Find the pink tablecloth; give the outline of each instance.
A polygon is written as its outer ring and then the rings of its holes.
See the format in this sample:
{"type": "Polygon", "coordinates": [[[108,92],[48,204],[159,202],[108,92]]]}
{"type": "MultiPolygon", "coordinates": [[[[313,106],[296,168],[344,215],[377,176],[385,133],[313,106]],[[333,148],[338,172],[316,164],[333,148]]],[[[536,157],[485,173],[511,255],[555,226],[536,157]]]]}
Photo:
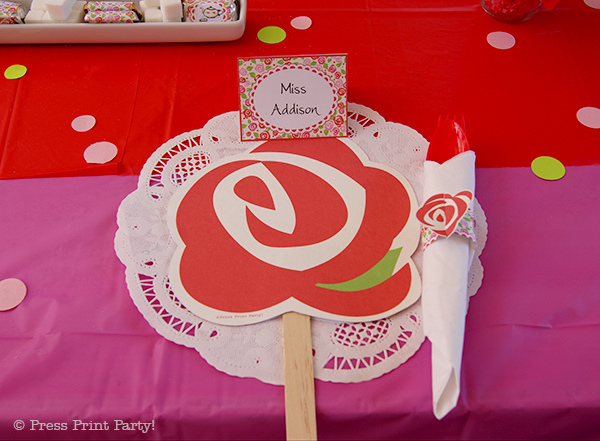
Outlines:
{"type": "MultiPolygon", "coordinates": [[[[165,340],[148,325],[132,303],[125,285],[124,268],[113,252],[116,210],[121,200],[136,187],[137,177],[111,176],[0,181],[0,278],[17,277],[26,282],[29,292],[23,303],[12,311],[0,313],[0,435],[1,439],[280,439],[285,437],[283,388],[255,380],[230,377],[212,368],[194,351],[165,340]],[[146,434],[142,424],[128,431],[118,422],[151,424],[146,434]],[[40,423],[54,423],[65,430],[40,430],[40,423]],[[24,430],[14,429],[17,420],[24,421],[24,430]]],[[[600,217],[596,187],[600,179],[600,166],[568,167],[566,177],[556,182],[541,181],[526,168],[478,169],[478,197],[488,216],[489,239],[481,260],[485,268],[484,285],[471,301],[465,340],[462,387],[458,407],[440,422],[434,418],[431,407],[430,376],[430,347],[427,342],[405,365],[378,379],[358,384],[333,384],[316,381],[318,435],[320,439],[599,439],[600,421],[595,417],[600,411],[600,277],[597,269],[600,235],[589,221],[600,217]]]]}

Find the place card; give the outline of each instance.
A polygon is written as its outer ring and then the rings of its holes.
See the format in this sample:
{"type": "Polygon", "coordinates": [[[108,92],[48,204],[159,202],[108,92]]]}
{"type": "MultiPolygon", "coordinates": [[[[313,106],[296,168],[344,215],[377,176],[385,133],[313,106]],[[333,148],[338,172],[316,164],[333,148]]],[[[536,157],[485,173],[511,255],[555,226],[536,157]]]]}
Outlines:
{"type": "Polygon", "coordinates": [[[254,140],[329,137],[344,137],[348,135],[347,111],[346,54],[259,58],[238,58],[240,108],[241,140],[254,140]]]}

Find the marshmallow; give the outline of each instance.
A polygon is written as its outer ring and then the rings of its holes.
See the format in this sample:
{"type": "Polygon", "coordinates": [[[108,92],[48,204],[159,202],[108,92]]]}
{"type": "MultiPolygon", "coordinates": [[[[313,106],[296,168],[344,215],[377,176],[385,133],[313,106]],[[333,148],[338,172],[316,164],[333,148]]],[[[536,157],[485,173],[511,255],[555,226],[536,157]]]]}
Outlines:
{"type": "Polygon", "coordinates": [[[46,11],[37,9],[31,9],[27,14],[25,18],[25,23],[28,24],[39,24],[43,23],[42,19],[46,11]]]}
{"type": "Polygon", "coordinates": [[[76,1],[74,5],[73,4],[72,12],[77,11],[84,11],[85,5],[86,5],[86,1],[84,0],[78,0],[80,1],[76,1]]]}
{"type": "Polygon", "coordinates": [[[80,23],[84,21],[85,10],[84,9],[86,1],[76,1],[69,16],[62,22],[69,23],[80,23]]]}
{"type": "Polygon", "coordinates": [[[44,16],[43,14],[41,23],[57,23],[57,21],[52,19],[48,11],[44,11],[44,16]]]}
{"type": "Polygon", "coordinates": [[[160,0],[144,0],[146,8],[159,8],[160,6],[160,0]]]}
{"type": "Polygon", "coordinates": [[[30,8],[30,10],[39,10],[46,11],[46,0],[32,0],[30,8]]]}
{"type": "Polygon", "coordinates": [[[46,9],[49,14],[51,19],[55,21],[59,21],[66,20],[70,14],[73,7],[75,3],[75,0],[46,0],[46,9]]]}
{"type": "Polygon", "coordinates": [[[82,23],[84,18],[86,1],[79,0],[75,2],[71,11],[67,18],[64,20],[56,20],[52,18],[49,12],[37,9],[31,9],[28,13],[24,21],[29,24],[54,23],[82,23]]]}
{"type": "Polygon", "coordinates": [[[180,18],[173,17],[171,18],[170,19],[165,17],[163,13],[163,22],[180,22],[183,20],[180,18]]]}
{"type": "Polygon", "coordinates": [[[182,9],[182,4],[180,0],[160,0],[160,9],[163,15],[163,21],[168,22],[172,22],[181,21],[183,16],[182,9]]]}
{"type": "Polygon", "coordinates": [[[159,8],[154,7],[152,8],[147,8],[144,13],[144,21],[147,22],[163,22],[163,15],[159,8]]]}

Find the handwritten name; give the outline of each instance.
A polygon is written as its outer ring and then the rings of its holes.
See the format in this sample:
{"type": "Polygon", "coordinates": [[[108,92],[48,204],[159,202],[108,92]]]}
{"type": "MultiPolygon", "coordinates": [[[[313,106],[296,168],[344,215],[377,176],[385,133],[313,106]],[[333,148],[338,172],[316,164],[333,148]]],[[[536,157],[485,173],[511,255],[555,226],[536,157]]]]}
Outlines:
{"type": "Polygon", "coordinates": [[[287,86],[280,82],[280,94],[284,94],[286,92],[292,94],[305,94],[307,93],[306,88],[305,86],[296,86],[292,83],[288,83],[287,86]]]}
{"type": "Polygon", "coordinates": [[[302,107],[295,103],[290,104],[285,102],[285,105],[280,108],[277,102],[272,109],[271,116],[276,113],[279,115],[302,115],[315,114],[321,116],[316,106],[312,107],[302,107]]]}

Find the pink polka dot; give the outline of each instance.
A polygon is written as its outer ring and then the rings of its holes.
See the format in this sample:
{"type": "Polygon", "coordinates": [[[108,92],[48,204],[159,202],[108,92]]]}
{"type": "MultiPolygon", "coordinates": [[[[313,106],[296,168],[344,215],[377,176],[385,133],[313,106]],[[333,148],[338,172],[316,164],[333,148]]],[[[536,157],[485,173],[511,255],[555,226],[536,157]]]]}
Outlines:
{"type": "Polygon", "coordinates": [[[118,152],[117,147],[112,143],[104,141],[100,141],[90,145],[84,152],[84,158],[88,163],[99,164],[103,164],[108,162],[115,158],[118,152]]]}
{"type": "Polygon", "coordinates": [[[27,289],[25,284],[21,280],[14,278],[8,278],[0,281],[0,311],[7,311],[16,307],[22,302],[26,295],[27,289]]]}
{"type": "Polygon", "coordinates": [[[93,116],[89,115],[82,115],[77,117],[71,122],[71,126],[75,131],[80,132],[85,132],[89,130],[95,126],[96,120],[93,116]]]}
{"type": "Polygon", "coordinates": [[[588,6],[595,9],[600,9],[600,0],[584,0],[584,3],[588,6]]]}
{"type": "Polygon", "coordinates": [[[299,16],[291,20],[291,26],[299,30],[305,30],[309,28],[312,24],[312,19],[306,16],[299,16]]]}
{"type": "Polygon", "coordinates": [[[504,50],[512,48],[515,45],[516,41],[515,37],[507,32],[498,31],[496,32],[492,32],[487,35],[487,40],[490,45],[495,48],[504,50]]]}
{"type": "Polygon", "coordinates": [[[577,118],[581,124],[594,129],[600,129],[600,109],[593,107],[584,107],[579,109],[577,113],[577,118]]]}

